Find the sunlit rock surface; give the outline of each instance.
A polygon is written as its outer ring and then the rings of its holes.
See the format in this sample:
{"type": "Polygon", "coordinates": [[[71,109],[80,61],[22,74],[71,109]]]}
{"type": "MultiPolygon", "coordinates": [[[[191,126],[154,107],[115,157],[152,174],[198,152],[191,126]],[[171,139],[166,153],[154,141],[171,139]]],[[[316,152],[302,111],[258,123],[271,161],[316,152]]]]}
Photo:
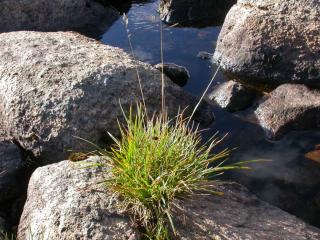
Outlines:
{"type": "Polygon", "coordinates": [[[306,130],[320,128],[320,90],[313,90],[301,84],[285,84],[280,86],[273,91],[263,100],[261,102],[255,112],[255,114],[261,126],[265,131],[268,137],[272,139],[278,139],[286,133],[292,130],[306,130]]]}
{"type": "Polygon", "coordinates": [[[245,80],[253,83],[279,85],[283,83],[302,83],[312,86],[320,86],[320,1],[307,0],[239,0],[237,4],[232,7],[227,16],[223,25],[218,41],[214,56],[215,61],[219,62],[224,70],[245,80]]]}
{"type": "Polygon", "coordinates": [[[165,64],[160,63],[153,66],[157,69],[162,72],[163,69],[164,74],[168,77],[176,84],[182,87],[186,85],[190,77],[189,71],[184,66],[180,66],[176,64],[172,63],[163,63],[165,64]]]}
{"type": "MultiPolygon", "coordinates": [[[[21,219],[18,232],[18,239],[28,239],[31,232],[36,239],[41,236],[53,240],[74,238],[87,239],[138,239],[139,233],[133,227],[127,215],[118,213],[113,204],[116,199],[112,199],[112,194],[95,184],[103,177],[104,169],[100,168],[91,168],[81,169],[74,163],[67,161],[39,168],[35,171],[29,183],[28,198],[21,219]]],[[[310,226],[289,214],[260,200],[250,193],[241,185],[233,183],[220,182],[213,189],[224,193],[224,196],[215,196],[210,194],[188,197],[180,202],[181,209],[176,209],[173,216],[177,232],[176,239],[192,239],[207,240],[211,239],[250,240],[281,240],[285,239],[316,240],[320,238],[320,230],[310,226]]],[[[100,158],[92,157],[86,161],[93,162],[100,162],[100,158]]]]}
{"type": "MultiPolygon", "coordinates": [[[[40,160],[47,162],[66,160],[71,151],[86,151],[91,149],[90,145],[76,138],[80,137],[103,146],[109,143],[107,131],[117,136],[119,132],[117,121],[123,119],[120,102],[125,111],[142,99],[137,76],[138,71],[148,111],[155,112],[161,110],[161,73],[150,65],[135,60],[129,55],[118,48],[107,46],[99,42],[76,33],[66,32],[43,33],[39,32],[13,32],[0,34],[0,118],[1,124],[0,135],[9,136],[17,140],[24,149],[29,150],[40,160]]],[[[198,100],[178,87],[165,77],[166,106],[171,115],[175,116],[179,109],[189,107],[186,113],[194,108],[198,100]]],[[[213,113],[208,104],[204,103],[195,114],[195,119],[213,122],[213,113]]]]}
{"type": "Polygon", "coordinates": [[[238,82],[231,80],[221,84],[215,87],[215,88],[208,96],[210,100],[214,100],[220,107],[226,109],[227,111],[234,112],[239,111],[251,106],[254,102],[261,94],[257,91],[238,82]]]}
{"type": "Polygon", "coordinates": [[[72,30],[80,31],[89,35],[95,36],[102,33],[116,21],[119,16],[118,12],[112,8],[104,6],[97,1],[91,0],[52,0],[48,1],[44,0],[1,0],[0,17],[0,32],[18,31],[22,30],[45,31],[72,30]]]}

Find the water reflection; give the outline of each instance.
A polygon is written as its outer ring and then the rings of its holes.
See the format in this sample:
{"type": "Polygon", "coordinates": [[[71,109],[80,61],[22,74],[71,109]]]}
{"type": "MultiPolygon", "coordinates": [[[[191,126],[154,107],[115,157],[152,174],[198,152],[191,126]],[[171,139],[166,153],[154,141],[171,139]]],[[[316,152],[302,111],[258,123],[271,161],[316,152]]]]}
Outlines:
{"type": "MultiPolygon", "coordinates": [[[[173,62],[179,65],[185,66],[190,71],[191,77],[185,89],[197,95],[201,94],[205,88],[207,83],[216,67],[211,65],[209,61],[202,60],[196,56],[201,51],[213,52],[216,41],[221,27],[208,27],[200,29],[194,28],[174,28],[163,25],[164,44],[163,53],[164,51],[165,62],[173,62]]],[[[158,1],[151,1],[147,3],[133,3],[131,9],[127,14],[129,21],[128,27],[130,32],[135,54],[139,59],[150,63],[155,64],[160,62],[160,36],[159,15],[157,11],[158,7],[158,1]]],[[[107,44],[121,48],[129,51],[126,31],[121,18],[102,36],[102,41],[107,44]]],[[[224,81],[224,76],[220,73],[217,77],[216,82],[224,81]]]]}

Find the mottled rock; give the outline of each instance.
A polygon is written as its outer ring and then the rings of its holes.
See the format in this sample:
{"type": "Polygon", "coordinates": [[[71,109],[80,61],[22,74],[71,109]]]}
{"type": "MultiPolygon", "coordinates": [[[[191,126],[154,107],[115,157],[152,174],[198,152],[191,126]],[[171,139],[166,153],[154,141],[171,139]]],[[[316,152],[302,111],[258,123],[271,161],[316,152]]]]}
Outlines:
{"type": "Polygon", "coordinates": [[[159,9],[161,17],[163,21],[169,24],[178,24],[183,26],[187,25],[198,25],[202,26],[214,24],[218,24],[222,23],[225,16],[232,5],[236,3],[236,0],[179,0],[161,0],[159,9]]]}
{"type": "Polygon", "coordinates": [[[320,230],[309,225],[289,214],[260,200],[250,193],[245,188],[238,184],[225,182],[218,185],[215,190],[223,192],[224,196],[213,196],[209,194],[205,196],[195,196],[190,198],[183,202],[184,215],[178,212],[175,216],[176,218],[176,226],[179,237],[178,239],[197,239],[201,240],[216,239],[223,239],[238,240],[242,239],[251,240],[268,240],[299,239],[303,240],[312,239],[317,240],[320,236],[320,230]]]}
{"type": "MultiPolygon", "coordinates": [[[[100,168],[92,168],[80,169],[80,166],[69,161],[63,161],[57,164],[54,164],[39,168],[34,172],[29,183],[28,196],[20,222],[18,230],[18,239],[29,239],[31,233],[34,239],[48,239],[52,240],[69,239],[129,239],[137,239],[137,232],[131,228],[131,224],[128,217],[119,213],[113,205],[112,195],[103,189],[102,186],[97,184],[102,178],[105,173],[106,169],[100,168]]],[[[90,157],[87,162],[99,162],[99,158],[95,157],[90,157]]]]}
{"type": "Polygon", "coordinates": [[[20,149],[14,144],[8,141],[4,141],[0,139],[0,205],[3,205],[6,201],[12,200],[16,198],[24,192],[24,185],[25,187],[24,180],[25,162],[23,161],[20,149]]]}
{"type": "Polygon", "coordinates": [[[252,105],[255,99],[259,96],[259,92],[253,89],[235,81],[230,81],[226,82],[219,85],[214,89],[212,93],[209,94],[209,99],[215,101],[220,107],[225,109],[228,111],[233,112],[242,110],[252,105]]]}
{"type": "MultiPolygon", "coordinates": [[[[18,239],[27,239],[31,231],[35,238],[41,236],[47,239],[111,239],[138,239],[139,235],[133,227],[127,215],[118,213],[114,207],[116,199],[112,199],[112,194],[94,183],[98,182],[105,172],[102,168],[89,169],[91,168],[81,169],[71,162],[65,161],[39,168],[34,173],[29,184],[28,198],[21,219],[18,231],[18,239]]],[[[215,190],[223,192],[224,196],[204,195],[196,195],[179,202],[183,210],[175,209],[174,220],[177,232],[177,239],[197,239],[201,240],[214,239],[230,239],[267,240],[271,239],[278,240],[286,239],[313,240],[320,239],[320,230],[312,227],[287,213],[260,200],[248,192],[245,188],[238,184],[222,182],[214,186],[215,190]]],[[[96,157],[91,157],[87,161],[92,162],[101,161],[96,157]]]]}
{"type": "Polygon", "coordinates": [[[75,30],[87,33],[90,35],[94,35],[98,33],[102,33],[108,27],[118,18],[119,14],[114,9],[106,7],[94,0],[52,0],[48,1],[44,0],[1,0],[0,17],[0,32],[18,31],[23,30],[46,31],[71,30],[75,30]]]}
{"type": "MultiPolygon", "coordinates": [[[[78,151],[84,151],[92,149],[88,144],[75,138],[75,136],[80,137],[104,146],[109,141],[107,131],[115,135],[119,133],[117,119],[124,119],[119,103],[120,101],[125,111],[141,99],[141,93],[139,87],[136,70],[138,70],[145,99],[150,112],[160,111],[161,101],[161,73],[150,65],[135,60],[120,49],[104,45],[99,42],[76,33],[66,32],[45,33],[33,32],[14,32],[0,34],[0,95],[0,135],[13,137],[25,149],[32,152],[37,159],[47,162],[62,160],[66,159],[71,150],[78,151]]],[[[165,77],[165,90],[167,107],[172,116],[180,109],[184,109],[188,106],[189,112],[197,104],[197,99],[184,91],[165,77]]],[[[213,119],[212,111],[206,111],[206,119],[213,119]]],[[[203,111],[199,109],[198,113],[203,111]]]]}
{"type": "Polygon", "coordinates": [[[213,54],[203,51],[200,51],[197,55],[198,58],[205,60],[210,60],[213,56],[213,54]]]}
{"type": "Polygon", "coordinates": [[[285,83],[301,83],[312,86],[320,86],[320,6],[319,1],[309,0],[239,0],[237,4],[232,7],[227,16],[223,25],[218,41],[214,56],[215,61],[220,62],[223,69],[227,72],[252,83],[261,83],[273,85],[279,85],[285,83]]]}
{"type": "Polygon", "coordinates": [[[162,71],[162,67],[165,75],[171,79],[174,83],[182,87],[186,84],[190,77],[189,71],[184,66],[180,66],[176,64],[172,63],[163,63],[165,64],[160,63],[158,65],[157,63],[154,67],[159,70],[162,71]]]}
{"type": "Polygon", "coordinates": [[[280,86],[270,93],[271,94],[261,102],[255,111],[255,114],[261,126],[265,131],[268,137],[272,139],[278,139],[290,130],[303,130],[319,128],[320,126],[320,92],[317,90],[313,90],[303,85],[297,84],[285,84],[280,86]]]}

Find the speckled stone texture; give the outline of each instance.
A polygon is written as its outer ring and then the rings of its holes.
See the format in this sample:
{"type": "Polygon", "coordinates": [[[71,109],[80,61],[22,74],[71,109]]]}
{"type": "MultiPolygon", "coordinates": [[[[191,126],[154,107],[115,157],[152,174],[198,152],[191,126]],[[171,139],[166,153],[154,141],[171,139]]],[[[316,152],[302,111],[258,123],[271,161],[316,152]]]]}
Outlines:
{"type": "Polygon", "coordinates": [[[313,90],[301,84],[285,84],[278,87],[262,100],[255,111],[255,114],[258,119],[259,123],[265,131],[268,137],[272,139],[278,139],[291,130],[305,130],[316,129],[320,127],[320,90],[313,90]]]}
{"type": "Polygon", "coordinates": [[[302,83],[312,86],[320,87],[320,2],[313,0],[239,0],[237,4],[232,7],[227,16],[223,25],[218,41],[214,56],[215,61],[220,62],[223,69],[227,72],[252,83],[279,85],[285,83],[302,83]]]}
{"type": "MultiPolygon", "coordinates": [[[[142,99],[137,78],[136,70],[138,70],[148,110],[152,112],[160,110],[161,102],[161,73],[149,65],[135,60],[120,49],[104,45],[99,42],[76,33],[68,32],[43,33],[37,32],[13,32],[0,34],[0,120],[1,124],[0,135],[14,138],[24,149],[29,150],[41,161],[48,162],[63,160],[70,154],[70,150],[77,151],[86,151],[91,149],[90,145],[74,137],[77,136],[104,146],[109,143],[107,131],[115,135],[119,133],[117,119],[124,119],[120,107],[120,101],[125,111],[142,99]]],[[[189,106],[190,110],[196,105],[197,99],[184,91],[165,77],[166,90],[166,101],[169,112],[174,116],[179,108],[183,109],[189,106]]],[[[208,105],[204,104],[207,110],[200,109],[195,117],[209,121],[213,119],[213,115],[208,105]]]]}
{"type": "MultiPolygon", "coordinates": [[[[67,239],[81,239],[88,240],[113,239],[117,240],[128,239],[139,239],[139,234],[130,221],[127,215],[118,213],[114,206],[116,199],[112,199],[112,194],[95,184],[106,174],[102,168],[90,169],[91,168],[81,169],[74,163],[66,161],[39,168],[34,172],[29,184],[28,196],[18,229],[18,239],[27,239],[31,231],[35,239],[41,238],[54,240],[67,239]]],[[[195,240],[210,240],[214,239],[229,240],[282,240],[286,239],[315,240],[320,239],[320,230],[310,226],[293,216],[256,198],[240,185],[235,183],[222,182],[216,184],[213,189],[224,193],[224,196],[204,195],[195,195],[187,198],[179,203],[181,210],[175,209],[173,217],[178,235],[173,239],[195,240]]],[[[97,157],[90,157],[87,161],[91,163],[102,161],[97,157]]]]}
{"type": "Polygon", "coordinates": [[[155,67],[155,68],[162,72],[163,69],[164,74],[177,85],[182,87],[186,85],[190,77],[190,74],[186,67],[177,65],[178,64],[170,63],[163,63],[165,64],[160,63],[153,66],[155,67]]]}
{"type": "Polygon", "coordinates": [[[227,110],[227,111],[234,112],[243,110],[251,106],[254,102],[261,94],[257,91],[252,88],[246,86],[241,83],[231,80],[218,85],[208,96],[210,100],[214,100],[220,107],[227,110]]]}
{"type": "Polygon", "coordinates": [[[23,30],[46,31],[69,30],[75,30],[87,33],[91,35],[95,35],[104,31],[119,17],[118,12],[111,8],[102,6],[98,1],[92,0],[22,0],[1,0],[0,17],[0,32],[18,31],[23,30]]]}
{"type": "MultiPolygon", "coordinates": [[[[57,164],[54,164],[39,168],[34,172],[29,184],[27,201],[21,218],[18,230],[18,239],[23,240],[30,239],[31,235],[33,239],[67,240],[71,239],[92,240],[123,240],[125,239],[136,240],[139,234],[131,227],[131,223],[128,217],[119,213],[113,206],[114,201],[112,195],[104,190],[102,186],[97,183],[102,180],[106,170],[102,168],[92,168],[80,169],[80,166],[70,161],[63,161],[57,164]]],[[[92,157],[87,160],[87,163],[96,163],[101,160],[97,157],[92,157]]]]}

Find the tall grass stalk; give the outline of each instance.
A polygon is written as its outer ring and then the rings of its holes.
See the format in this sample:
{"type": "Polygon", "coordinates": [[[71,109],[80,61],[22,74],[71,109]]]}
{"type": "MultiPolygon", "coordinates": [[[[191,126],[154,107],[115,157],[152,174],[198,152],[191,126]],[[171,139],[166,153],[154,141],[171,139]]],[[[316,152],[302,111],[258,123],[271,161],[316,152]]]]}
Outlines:
{"type": "MultiPolygon", "coordinates": [[[[217,153],[213,153],[214,148],[222,141],[214,136],[206,143],[202,143],[201,132],[191,119],[199,106],[216,75],[220,67],[219,67],[189,118],[185,118],[183,112],[178,113],[176,117],[169,118],[165,104],[165,81],[162,67],[161,82],[161,111],[150,118],[148,115],[139,72],[136,67],[137,76],[143,102],[137,103],[136,110],[131,107],[128,115],[122,109],[125,120],[124,124],[119,123],[120,139],[110,134],[115,143],[107,151],[96,146],[98,154],[105,160],[101,165],[106,166],[110,173],[104,182],[107,188],[113,192],[118,198],[118,207],[132,215],[134,219],[143,229],[144,236],[148,239],[155,240],[167,240],[176,234],[172,212],[173,208],[179,208],[176,199],[200,191],[216,194],[207,183],[211,179],[229,170],[240,169],[249,169],[244,162],[229,165],[225,165],[225,160],[231,152],[227,149],[217,153]]],[[[132,45],[128,26],[128,18],[123,14],[123,18],[126,28],[131,51],[134,58],[132,45]]],[[[163,42],[162,23],[160,23],[161,61],[163,66],[163,42]]]]}
{"type": "MultiPolygon", "coordinates": [[[[131,34],[128,27],[129,22],[128,18],[124,12],[122,19],[126,30],[126,32],[130,49],[133,58],[136,62],[136,58],[133,49],[133,47],[131,39],[131,34]]],[[[140,73],[139,73],[137,65],[135,65],[135,69],[139,86],[141,96],[142,100],[142,103],[145,111],[147,112],[146,103],[145,104],[145,99],[142,86],[141,81],[140,73]]]]}
{"type": "Polygon", "coordinates": [[[163,113],[166,111],[165,94],[165,89],[164,72],[164,64],[163,43],[163,28],[161,19],[159,17],[160,34],[160,48],[161,66],[161,96],[162,104],[161,108],[163,113]]]}

